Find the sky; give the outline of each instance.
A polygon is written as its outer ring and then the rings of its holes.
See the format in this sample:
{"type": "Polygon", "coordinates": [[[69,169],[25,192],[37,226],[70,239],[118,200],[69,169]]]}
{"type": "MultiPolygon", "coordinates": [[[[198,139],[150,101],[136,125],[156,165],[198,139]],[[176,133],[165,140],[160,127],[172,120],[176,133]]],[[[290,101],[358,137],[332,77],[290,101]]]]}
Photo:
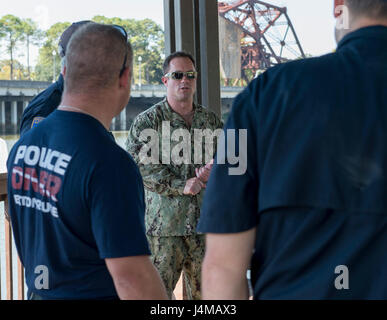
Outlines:
{"type": "MultiPolygon", "coordinates": [[[[160,24],[163,29],[164,24],[163,11],[163,0],[63,0],[59,1],[51,0],[1,0],[0,11],[0,18],[6,14],[12,14],[22,18],[30,18],[37,22],[40,28],[44,30],[48,29],[51,25],[57,22],[70,22],[90,19],[96,15],[103,15],[107,17],[114,17],[140,19],[149,18],[160,24]]],[[[334,39],[333,0],[267,0],[265,1],[283,7],[287,7],[289,16],[295,29],[305,53],[313,55],[320,55],[333,51],[336,46],[334,39]]],[[[38,48],[34,48],[32,55],[32,65],[36,62],[38,48]]]]}

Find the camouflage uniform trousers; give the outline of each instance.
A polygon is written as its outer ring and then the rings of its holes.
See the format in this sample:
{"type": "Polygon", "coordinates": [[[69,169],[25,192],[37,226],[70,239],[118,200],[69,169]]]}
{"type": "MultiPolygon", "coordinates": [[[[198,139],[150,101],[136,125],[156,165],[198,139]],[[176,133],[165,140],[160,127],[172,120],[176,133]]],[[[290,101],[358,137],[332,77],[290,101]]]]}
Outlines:
{"type": "Polygon", "coordinates": [[[179,236],[165,236],[163,237],[147,235],[152,255],[151,259],[153,263],[158,270],[162,280],[166,288],[169,298],[172,298],[172,294],[183,270],[184,281],[185,279],[187,298],[190,300],[201,300],[201,269],[205,251],[205,236],[196,234],[195,235],[179,236]]]}

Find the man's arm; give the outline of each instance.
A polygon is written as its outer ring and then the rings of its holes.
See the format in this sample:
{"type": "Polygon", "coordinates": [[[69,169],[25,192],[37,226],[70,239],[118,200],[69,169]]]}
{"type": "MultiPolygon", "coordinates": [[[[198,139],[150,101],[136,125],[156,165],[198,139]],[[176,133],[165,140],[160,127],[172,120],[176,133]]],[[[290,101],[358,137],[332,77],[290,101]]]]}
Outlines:
{"type": "Polygon", "coordinates": [[[249,295],[248,290],[248,285],[246,277],[246,273],[249,267],[255,241],[256,227],[244,232],[228,234],[218,234],[210,233],[206,235],[206,252],[202,269],[202,295],[204,300],[237,300],[248,299],[249,295]]]}
{"type": "Polygon", "coordinates": [[[122,300],[164,300],[168,299],[165,288],[157,271],[151,262],[148,256],[132,256],[134,257],[110,258],[105,259],[107,267],[113,279],[118,296],[122,300]]]}

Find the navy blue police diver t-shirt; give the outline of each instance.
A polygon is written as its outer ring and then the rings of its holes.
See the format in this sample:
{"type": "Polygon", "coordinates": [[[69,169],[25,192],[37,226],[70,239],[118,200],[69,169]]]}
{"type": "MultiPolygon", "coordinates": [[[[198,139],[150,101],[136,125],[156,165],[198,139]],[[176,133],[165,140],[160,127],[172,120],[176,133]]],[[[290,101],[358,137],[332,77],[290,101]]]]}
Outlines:
{"type": "Polygon", "coordinates": [[[116,144],[109,133],[100,122],[87,114],[56,110],[35,128],[24,134],[11,150],[8,161],[8,180],[9,206],[16,246],[26,272],[26,281],[29,290],[47,299],[115,299],[117,295],[111,276],[108,271],[104,259],[150,254],[145,234],[144,219],[145,205],[142,179],[136,164],[128,153],[116,144]]]}

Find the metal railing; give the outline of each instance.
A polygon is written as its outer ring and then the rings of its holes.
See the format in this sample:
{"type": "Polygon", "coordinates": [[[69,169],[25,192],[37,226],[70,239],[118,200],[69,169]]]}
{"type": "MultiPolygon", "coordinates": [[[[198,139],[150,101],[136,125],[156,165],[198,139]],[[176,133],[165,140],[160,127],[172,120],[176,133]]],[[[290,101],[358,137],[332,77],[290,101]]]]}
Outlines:
{"type": "MultiPolygon", "coordinates": [[[[5,231],[5,254],[6,292],[6,300],[13,300],[14,294],[13,260],[12,249],[12,232],[11,225],[8,214],[7,180],[7,173],[0,173],[0,202],[4,202],[4,223],[5,231]]],[[[17,294],[17,300],[24,300],[25,295],[24,280],[24,269],[21,263],[19,258],[17,256],[17,281],[18,285],[17,294]]],[[[1,298],[1,278],[0,274],[0,300],[1,298]]]]}

